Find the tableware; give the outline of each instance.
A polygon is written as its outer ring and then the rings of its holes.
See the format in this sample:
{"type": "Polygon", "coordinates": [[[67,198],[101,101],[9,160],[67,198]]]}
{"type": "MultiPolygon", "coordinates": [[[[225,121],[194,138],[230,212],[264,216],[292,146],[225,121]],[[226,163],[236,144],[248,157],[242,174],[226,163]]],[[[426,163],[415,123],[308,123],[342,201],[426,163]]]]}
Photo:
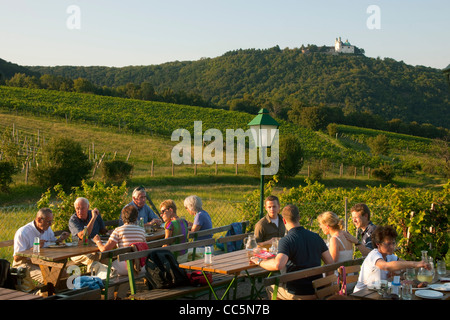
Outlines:
{"type": "Polygon", "coordinates": [[[441,292],[440,292],[432,290],[419,290],[415,292],[415,295],[421,298],[428,299],[440,299],[445,295],[441,292]]]}
{"type": "Polygon", "coordinates": [[[401,292],[401,296],[402,300],[412,300],[412,284],[410,283],[403,283],[402,285],[401,292]]]}
{"type": "Polygon", "coordinates": [[[389,286],[387,280],[380,280],[380,285],[378,289],[378,294],[379,294],[383,297],[388,294],[389,288],[389,286]]]}
{"type": "Polygon", "coordinates": [[[411,281],[415,280],[416,279],[416,275],[415,268],[407,268],[403,275],[406,280],[411,281]]]}
{"type": "Polygon", "coordinates": [[[446,274],[446,265],[445,261],[441,260],[438,260],[436,264],[436,269],[438,274],[441,276],[446,274]]]}
{"type": "Polygon", "coordinates": [[[64,243],[60,244],[57,244],[49,245],[48,248],[61,248],[66,247],[66,244],[64,243]]]}
{"type": "MultiPolygon", "coordinates": [[[[417,280],[419,280],[421,282],[426,282],[431,283],[433,280],[434,273],[433,275],[434,270],[429,270],[423,267],[421,267],[418,272],[417,275],[417,280]]],[[[428,257],[428,251],[424,250],[422,252],[421,250],[422,256],[422,261],[428,263],[430,263],[430,259],[428,257]]]]}
{"type": "Polygon", "coordinates": [[[450,291],[450,283],[443,283],[441,284],[433,284],[429,286],[431,289],[441,291],[450,291]]]}

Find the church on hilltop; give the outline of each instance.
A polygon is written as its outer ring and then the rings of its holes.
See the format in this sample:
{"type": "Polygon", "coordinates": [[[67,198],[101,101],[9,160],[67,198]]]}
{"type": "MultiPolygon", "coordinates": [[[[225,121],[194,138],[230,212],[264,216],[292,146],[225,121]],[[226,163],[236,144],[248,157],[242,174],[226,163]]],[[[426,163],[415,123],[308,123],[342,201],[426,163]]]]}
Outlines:
{"type": "Polygon", "coordinates": [[[308,54],[314,52],[333,55],[346,54],[364,55],[365,53],[364,49],[359,48],[353,45],[347,40],[344,43],[341,39],[341,37],[335,39],[335,46],[326,46],[318,47],[314,45],[309,45],[306,47],[302,45],[301,49],[303,54],[308,54]]]}
{"type": "Polygon", "coordinates": [[[355,46],[351,45],[349,41],[347,39],[346,42],[342,42],[341,37],[335,39],[335,43],[334,50],[336,53],[345,53],[354,54],[355,52],[355,46]]]}

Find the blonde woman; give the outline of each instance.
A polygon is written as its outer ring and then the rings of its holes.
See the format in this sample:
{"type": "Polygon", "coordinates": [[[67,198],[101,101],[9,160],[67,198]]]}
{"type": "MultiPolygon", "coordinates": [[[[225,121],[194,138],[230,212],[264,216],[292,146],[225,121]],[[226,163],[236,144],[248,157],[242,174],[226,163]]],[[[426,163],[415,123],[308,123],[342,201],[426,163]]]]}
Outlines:
{"type": "Polygon", "coordinates": [[[342,229],[342,221],[334,212],[328,211],[324,212],[318,216],[318,221],[322,230],[325,235],[330,235],[329,250],[334,262],[340,262],[353,259],[353,244],[347,240],[342,229]]]}

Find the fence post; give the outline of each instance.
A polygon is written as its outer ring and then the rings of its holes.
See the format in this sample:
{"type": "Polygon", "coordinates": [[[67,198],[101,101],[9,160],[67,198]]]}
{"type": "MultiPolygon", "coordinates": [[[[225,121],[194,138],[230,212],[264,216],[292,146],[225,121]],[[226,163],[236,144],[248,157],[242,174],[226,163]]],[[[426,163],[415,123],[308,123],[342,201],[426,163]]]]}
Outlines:
{"type": "Polygon", "coordinates": [[[344,205],[345,221],[345,231],[348,231],[348,216],[347,209],[348,203],[348,199],[349,198],[345,197],[344,205]]]}

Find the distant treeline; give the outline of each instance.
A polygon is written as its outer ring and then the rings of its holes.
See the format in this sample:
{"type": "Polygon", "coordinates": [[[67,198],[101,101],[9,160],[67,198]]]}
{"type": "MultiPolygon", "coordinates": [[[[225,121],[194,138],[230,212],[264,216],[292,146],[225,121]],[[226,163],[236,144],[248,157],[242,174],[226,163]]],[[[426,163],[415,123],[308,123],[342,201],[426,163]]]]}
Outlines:
{"type": "Polygon", "coordinates": [[[156,92],[154,88],[150,83],[146,82],[139,84],[129,83],[123,86],[115,87],[98,86],[83,78],[79,78],[74,80],[68,78],[46,74],[41,76],[31,75],[27,75],[23,73],[16,73],[14,76],[4,82],[6,86],[40,89],[56,90],[61,91],[83,93],[88,93],[105,96],[117,97],[151,101],[155,101],[194,106],[209,107],[216,107],[203,99],[200,95],[193,93],[188,93],[183,91],[175,92],[170,89],[165,89],[160,92],[156,92]]]}
{"type": "Polygon", "coordinates": [[[73,79],[84,78],[98,86],[117,87],[130,83],[141,84],[148,81],[160,95],[167,87],[176,92],[187,92],[197,94],[210,104],[221,108],[242,110],[249,107],[249,100],[258,106],[266,105],[273,114],[287,120],[289,111],[298,103],[308,106],[318,106],[337,107],[343,110],[345,116],[354,113],[370,114],[380,116],[386,121],[397,119],[408,125],[415,120],[418,124],[427,123],[437,127],[441,126],[450,129],[450,96],[446,80],[441,70],[422,66],[414,66],[388,58],[383,59],[366,57],[361,54],[331,54],[314,45],[291,49],[275,47],[267,49],[251,49],[230,51],[219,57],[202,59],[195,61],[176,61],[158,65],[140,66],[130,66],[118,68],[97,66],[85,67],[64,66],[46,67],[29,67],[31,71],[61,76],[73,79]]]}
{"type": "MultiPolygon", "coordinates": [[[[241,99],[234,99],[229,102],[229,111],[240,111],[255,114],[263,107],[271,111],[272,115],[296,124],[315,130],[325,130],[330,123],[342,124],[406,134],[429,138],[442,138],[449,135],[450,131],[446,128],[434,126],[428,123],[420,124],[415,121],[407,123],[399,119],[386,120],[380,116],[367,112],[354,111],[347,114],[340,107],[330,107],[323,104],[317,105],[309,105],[298,101],[293,103],[290,110],[284,109],[270,101],[258,101],[248,94],[241,99]]],[[[194,106],[220,108],[196,94],[181,92],[177,93],[170,89],[165,89],[160,93],[156,92],[152,85],[146,81],[140,84],[129,83],[115,88],[97,86],[86,79],[80,78],[74,80],[47,74],[40,76],[29,76],[22,73],[17,73],[10,79],[5,81],[6,86],[64,91],[68,92],[87,93],[99,95],[135,99],[149,101],[155,101],[194,106]]]]}

